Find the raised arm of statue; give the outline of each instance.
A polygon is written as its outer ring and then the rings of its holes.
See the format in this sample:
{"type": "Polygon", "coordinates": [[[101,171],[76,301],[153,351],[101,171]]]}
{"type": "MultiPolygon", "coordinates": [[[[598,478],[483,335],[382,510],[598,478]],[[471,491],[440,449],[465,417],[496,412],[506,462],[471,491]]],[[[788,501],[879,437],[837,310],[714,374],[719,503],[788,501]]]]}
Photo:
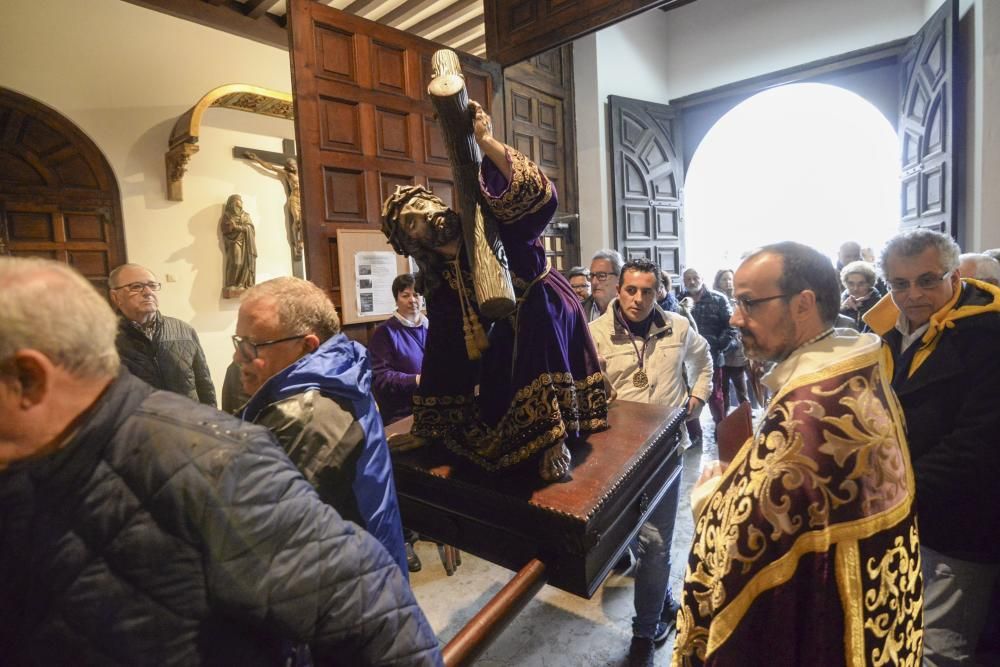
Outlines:
{"type": "Polygon", "coordinates": [[[506,146],[494,137],[491,118],[477,101],[470,101],[470,108],[474,114],[473,121],[475,138],[484,155],[491,161],[510,183],[512,176],[512,171],[507,158],[506,146]]]}
{"type": "Polygon", "coordinates": [[[274,175],[284,175],[284,168],[272,163],[262,160],[254,153],[249,151],[245,153],[245,157],[269,172],[274,175]]]}

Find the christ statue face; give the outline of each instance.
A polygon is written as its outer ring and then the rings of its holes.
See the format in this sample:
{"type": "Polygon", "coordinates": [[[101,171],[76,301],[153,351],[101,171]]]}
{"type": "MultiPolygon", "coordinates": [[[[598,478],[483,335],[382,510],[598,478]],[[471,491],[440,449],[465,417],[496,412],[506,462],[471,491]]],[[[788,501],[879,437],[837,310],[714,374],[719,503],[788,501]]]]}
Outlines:
{"type": "Polygon", "coordinates": [[[445,206],[441,200],[431,195],[418,194],[412,197],[400,210],[397,217],[397,223],[403,233],[427,249],[438,251],[458,238],[461,232],[460,218],[457,214],[445,206]]]}

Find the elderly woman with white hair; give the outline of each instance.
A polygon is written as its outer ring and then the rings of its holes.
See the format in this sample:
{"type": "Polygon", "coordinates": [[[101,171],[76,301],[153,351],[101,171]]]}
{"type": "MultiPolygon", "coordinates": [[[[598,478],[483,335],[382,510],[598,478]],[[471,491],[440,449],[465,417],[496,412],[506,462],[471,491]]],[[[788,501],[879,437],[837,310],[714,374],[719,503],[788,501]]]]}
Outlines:
{"type": "Polygon", "coordinates": [[[851,320],[853,328],[861,332],[866,332],[870,330],[861,317],[883,296],[875,287],[877,276],[874,266],[867,262],[859,260],[848,263],[843,267],[840,273],[841,282],[845,289],[841,296],[842,301],[840,309],[840,313],[851,320]]]}

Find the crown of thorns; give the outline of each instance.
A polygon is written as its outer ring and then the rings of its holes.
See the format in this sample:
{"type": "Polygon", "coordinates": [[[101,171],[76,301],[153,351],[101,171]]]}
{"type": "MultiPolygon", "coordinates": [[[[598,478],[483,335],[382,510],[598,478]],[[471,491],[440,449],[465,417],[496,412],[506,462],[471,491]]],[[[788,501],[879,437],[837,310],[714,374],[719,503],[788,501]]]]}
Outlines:
{"type": "Polygon", "coordinates": [[[399,214],[403,207],[412,199],[419,196],[426,196],[431,198],[438,199],[431,191],[421,185],[403,186],[397,185],[394,192],[384,201],[382,209],[382,232],[397,253],[406,256],[412,254],[400,227],[397,223],[399,214]]]}

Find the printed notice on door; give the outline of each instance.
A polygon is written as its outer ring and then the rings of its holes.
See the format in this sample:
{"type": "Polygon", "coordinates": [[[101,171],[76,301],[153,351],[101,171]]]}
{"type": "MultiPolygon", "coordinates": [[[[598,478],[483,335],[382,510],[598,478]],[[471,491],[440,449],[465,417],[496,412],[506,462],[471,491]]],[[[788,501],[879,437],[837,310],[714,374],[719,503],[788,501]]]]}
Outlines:
{"type": "Polygon", "coordinates": [[[391,315],[395,309],[395,302],[390,288],[397,272],[396,253],[389,251],[364,251],[355,253],[355,287],[357,312],[359,316],[391,315]]]}

